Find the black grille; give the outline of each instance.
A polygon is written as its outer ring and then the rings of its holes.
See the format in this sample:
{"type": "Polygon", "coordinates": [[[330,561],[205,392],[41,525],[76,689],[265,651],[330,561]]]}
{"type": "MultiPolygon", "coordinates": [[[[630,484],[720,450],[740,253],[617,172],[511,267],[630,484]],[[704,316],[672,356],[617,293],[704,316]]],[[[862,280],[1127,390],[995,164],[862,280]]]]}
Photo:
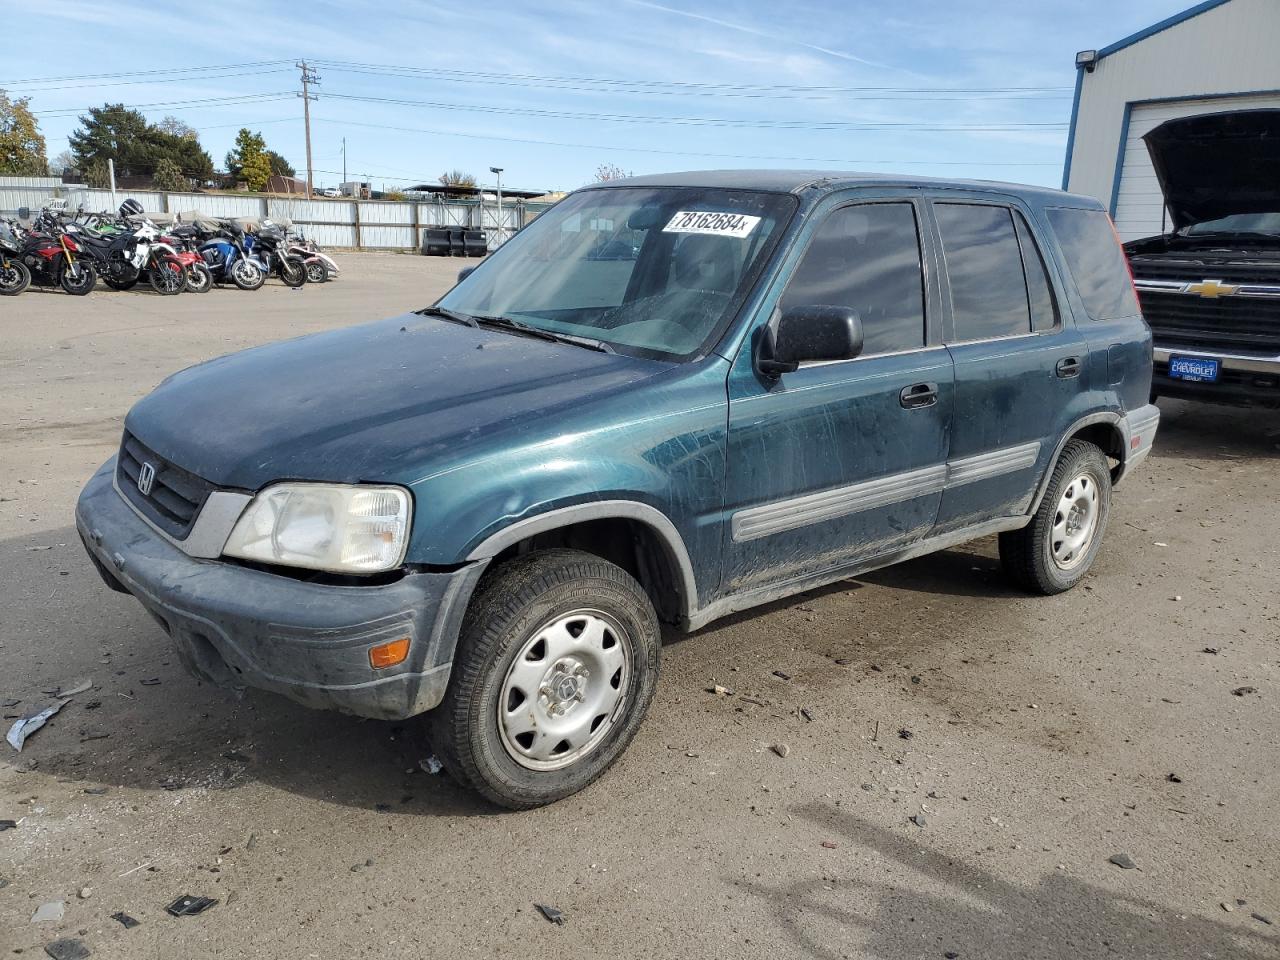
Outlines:
{"type": "Polygon", "coordinates": [[[126,430],[120,449],[117,464],[117,483],[122,493],[162,530],[176,539],[185,539],[207,497],[215,488],[213,484],[176,466],[158,455],[126,430]],[[144,464],[150,464],[155,473],[149,493],[144,495],[137,484],[144,464]]]}
{"type": "Polygon", "coordinates": [[[1152,329],[1156,345],[1181,344],[1214,348],[1269,352],[1280,352],[1280,299],[1233,297],[1210,299],[1180,294],[1149,292],[1140,293],[1142,313],[1152,329]]]}
{"type": "Polygon", "coordinates": [[[1234,284],[1260,284],[1267,285],[1280,284],[1280,261],[1266,262],[1243,262],[1185,259],[1174,259],[1167,256],[1147,259],[1137,255],[1131,262],[1136,279],[1171,280],[1182,282],[1198,282],[1207,278],[1234,284]]]}

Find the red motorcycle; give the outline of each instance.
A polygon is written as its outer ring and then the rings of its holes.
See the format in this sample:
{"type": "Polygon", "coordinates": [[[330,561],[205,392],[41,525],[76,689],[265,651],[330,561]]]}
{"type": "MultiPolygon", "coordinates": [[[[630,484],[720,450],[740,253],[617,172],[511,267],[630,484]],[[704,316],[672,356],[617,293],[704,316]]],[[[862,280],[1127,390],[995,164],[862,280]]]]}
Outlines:
{"type": "Polygon", "coordinates": [[[173,228],[169,234],[160,238],[161,242],[172,248],[172,255],[182,264],[187,292],[204,293],[212,289],[214,283],[212,272],[198,250],[198,233],[194,227],[180,226],[173,228]]]}
{"type": "Polygon", "coordinates": [[[57,218],[45,210],[25,238],[21,255],[22,262],[28,267],[33,278],[38,282],[48,285],[56,284],[69,294],[80,296],[86,295],[94,289],[97,279],[96,271],[91,263],[80,257],[81,250],[73,236],[69,235],[57,218]]]}

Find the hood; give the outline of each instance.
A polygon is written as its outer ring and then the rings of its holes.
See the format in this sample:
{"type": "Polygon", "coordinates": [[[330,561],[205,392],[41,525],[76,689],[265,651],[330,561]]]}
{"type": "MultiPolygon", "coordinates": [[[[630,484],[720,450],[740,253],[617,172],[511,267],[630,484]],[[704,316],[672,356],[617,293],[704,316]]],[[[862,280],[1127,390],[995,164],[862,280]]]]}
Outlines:
{"type": "Polygon", "coordinates": [[[1199,115],[1166,121],[1146,134],[1144,139],[1163,193],[1175,229],[1232,215],[1274,212],[1280,208],[1280,108],[1199,115]]]}
{"type": "Polygon", "coordinates": [[[543,428],[560,411],[572,410],[670,369],[671,364],[613,354],[410,314],[401,317],[256,348],[191,367],[172,376],[134,406],[126,419],[126,428],[159,455],[220,486],[254,490],[274,480],[293,479],[339,482],[382,481],[408,482],[482,444],[543,428]]]}

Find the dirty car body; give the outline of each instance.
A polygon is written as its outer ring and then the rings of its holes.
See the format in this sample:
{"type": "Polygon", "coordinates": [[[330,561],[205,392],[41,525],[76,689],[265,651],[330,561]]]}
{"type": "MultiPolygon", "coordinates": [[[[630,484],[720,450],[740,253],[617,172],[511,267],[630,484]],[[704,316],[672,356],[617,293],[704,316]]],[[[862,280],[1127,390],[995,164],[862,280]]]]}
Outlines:
{"type": "MultiPolygon", "coordinates": [[[[547,550],[606,561],[641,588],[657,619],[691,630],[742,609],[986,534],[1021,531],[1058,489],[1053,467],[1085,441],[1106,456],[1107,482],[1118,481],[1149,453],[1159,414],[1149,405],[1151,344],[1113,239],[1102,254],[1101,283],[1063,249],[1086,249],[1110,223],[1095,201],[1033,187],[824,173],[731,171],[639,178],[577,191],[512,239],[426,311],[245,351],[174,374],[128,413],[121,450],[88,482],[77,508],[78,529],[106,582],[137,597],[173,637],[187,666],[206,680],[263,687],[309,705],[396,719],[432,710],[446,695],[480,596],[511,563],[547,550]],[[404,659],[380,667],[381,647],[406,639],[404,659]]],[[[582,699],[588,661],[567,657],[540,689],[560,717],[582,699]]],[[[605,610],[605,631],[627,625],[605,610]]]]}
{"type": "Polygon", "coordinates": [[[1144,137],[1164,195],[1171,228],[1167,233],[1126,243],[1144,313],[1155,336],[1155,391],[1161,395],[1214,402],[1280,407],[1280,178],[1280,108],[1198,115],[1164,122],[1144,137]]]}

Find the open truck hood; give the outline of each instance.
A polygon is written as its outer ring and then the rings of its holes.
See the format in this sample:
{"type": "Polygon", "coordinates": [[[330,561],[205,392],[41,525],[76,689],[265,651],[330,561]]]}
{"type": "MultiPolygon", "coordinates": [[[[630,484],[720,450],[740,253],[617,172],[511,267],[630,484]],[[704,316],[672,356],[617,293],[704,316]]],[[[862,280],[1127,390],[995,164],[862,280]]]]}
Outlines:
{"type": "Polygon", "coordinates": [[[1144,138],[1175,229],[1238,214],[1250,214],[1280,211],[1280,109],[1262,109],[1208,114],[1170,120],[1149,131],[1144,138]]]}

